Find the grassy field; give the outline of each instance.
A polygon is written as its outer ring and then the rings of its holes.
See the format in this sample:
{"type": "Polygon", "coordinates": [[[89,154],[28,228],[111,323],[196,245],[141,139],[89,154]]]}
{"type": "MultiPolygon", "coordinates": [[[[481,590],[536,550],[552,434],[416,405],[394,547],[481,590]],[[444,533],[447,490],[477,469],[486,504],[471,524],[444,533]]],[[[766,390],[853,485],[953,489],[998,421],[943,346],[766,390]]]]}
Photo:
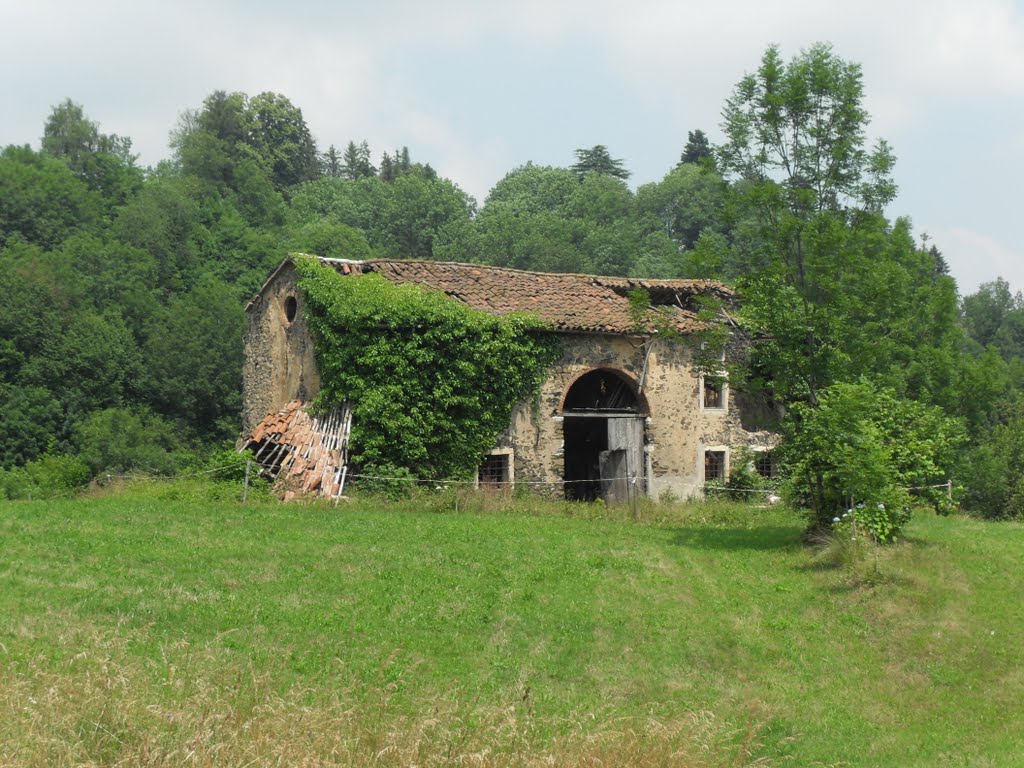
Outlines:
{"type": "Polygon", "coordinates": [[[792,511],[717,504],[645,508],[642,524],[598,507],[476,500],[446,496],[397,505],[354,503],[337,508],[202,500],[200,490],[157,486],[128,494],[81,500],[0,503],[0,765],[591,765],[1010,766],[1024,764],[1024,527],[919,514],[901,543],[880,553],[877,574],[870,549],[851,565],[836,546],[813,548],[801,544],[802,522],[792,511]]]}

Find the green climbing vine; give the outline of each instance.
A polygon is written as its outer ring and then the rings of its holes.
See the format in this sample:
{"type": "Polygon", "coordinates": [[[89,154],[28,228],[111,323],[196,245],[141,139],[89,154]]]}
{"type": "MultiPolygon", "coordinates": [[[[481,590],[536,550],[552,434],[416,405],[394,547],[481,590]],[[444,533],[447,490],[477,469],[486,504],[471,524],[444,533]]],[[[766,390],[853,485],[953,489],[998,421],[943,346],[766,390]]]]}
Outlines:
{"type": "Polygon", "coordinates": [[[693,367],[696,374],[721,382],[729,378],[728,374],[723,375],[723,367],[729,366],[728,355],[730,344],[734,344],[735,340],[729,328],[722,320],[725,303],[722,299],[712,296],[699,295],[692,298],[697,306],[696,319],[702,326],[684,335],[677,328],[674,307],[654,306],[647,290],[640,288],[628,292],[629,312],[637,334],[646,334],[653,330],[662,339],[689,343],[693,351],[693,367]]]}
{"type": "Polygon", "coordinates": [[[465,478],[472,475],[485,452],[494,447],[497,436],[507,427],[516,404],[536,393],[561,350],[557,338],[536,318],[519,314],[497,317],[472,309],[438,292],[411,285],[395,285],[379,275],[343,276],[311,257],[297,257],[298,286],[305,300],[305,316],[313,337],[323,386],[314,407],[325,409],[346,400],[354,404],[351,455],[356,465],[388,465],[407,469],[419,478],[465,478]]]}

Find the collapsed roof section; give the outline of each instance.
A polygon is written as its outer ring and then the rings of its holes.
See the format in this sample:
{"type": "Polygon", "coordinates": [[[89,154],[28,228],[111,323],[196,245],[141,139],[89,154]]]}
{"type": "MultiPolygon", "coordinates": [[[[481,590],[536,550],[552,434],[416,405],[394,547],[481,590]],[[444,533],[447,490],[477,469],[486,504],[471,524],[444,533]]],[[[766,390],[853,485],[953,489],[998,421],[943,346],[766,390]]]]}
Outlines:
{"type": "Polygon", "coordinates": [[[692,333],[708,327],[698,316],[700,297],[714,298],[729,303],[734,297],[733,291],[722,283],[708,280],[653,279],[536,272],[484,265],[450,262],[374,259],[368,260],[320,259],[323,263],[346,275],[377,273],[395,284],[413,284],[439,291],[472,308],[497,315],[523,312],[534,315],[557,331],[626,334],[651,332],[659,325],[655,309],[680,333],[692,333]],[[653,309],[639,321],[631,307],[630,293],[637,290],[647,291],[653,309]]]}
{"type": "Polygon", "coordinates": [[[343,492],[347,473],[348,440],[351,428],[351,410],[347,407],[332,409],[321,417],[311,416],[303,402],[295,400],[289,403],[280,412],[269,415],[259,423],[245,439],[238,451],[251,450],[263,476],[272,481],[275,492],[287,501],[300,494],[318,495],[337,500],[343,492]]]}

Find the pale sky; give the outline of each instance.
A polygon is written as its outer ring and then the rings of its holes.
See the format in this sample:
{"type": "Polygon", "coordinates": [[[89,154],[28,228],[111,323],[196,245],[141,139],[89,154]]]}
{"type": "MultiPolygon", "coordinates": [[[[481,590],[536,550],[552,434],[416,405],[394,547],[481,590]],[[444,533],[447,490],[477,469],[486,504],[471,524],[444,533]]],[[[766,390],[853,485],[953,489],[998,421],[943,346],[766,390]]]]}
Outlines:
{"type": "Polygon", "coordinates": [[[414,160],[427,161],[482,203],[490,188],[509,170],[528,161],[565,167],[574,161],[573,149],[604,143],[632,172],[632,185],[658,180],[677,162],[689,130],[701,129],[717,142],[722,105],[739,78],[756,68],[766,46],[778,43],[786,60],[816,41],[830,42],[839,56],[862,64],[871,138],[887,138],[898,158],[894,176],[902,191],[888,214],[907,217],[943,251],[964,295],[1000,275],[1024,291],[1024,231],[1017,223],[1018,180],[1024,179],[1024,0],[862,0],[858,2],[743,0],[483,2],[440,0],[420,2],[149,0],[0,0],[0,144],[38,144],[51,107],[70,97],[106,132],[130,136],[144,166],[168,157],[167,137],[183,109],[196,108],[211,91],[281,92],[300,108],[321,149],[367,139],[378,161],[381,152],[407,144],[414,160]]]}

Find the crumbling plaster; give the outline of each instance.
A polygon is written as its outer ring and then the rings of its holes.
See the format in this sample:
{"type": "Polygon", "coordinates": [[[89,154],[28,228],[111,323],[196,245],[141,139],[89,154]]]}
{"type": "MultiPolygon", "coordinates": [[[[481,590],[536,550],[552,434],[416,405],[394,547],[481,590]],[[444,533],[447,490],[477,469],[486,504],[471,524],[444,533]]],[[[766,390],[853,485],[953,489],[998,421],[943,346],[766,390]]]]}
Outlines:
{"type": "Polygon", "coordinates": [[[243,402],[242,425],[245,435],[268,414],[279,411],[292,400],[309,401],[320,389],[320,378],[314,356],[314,348],[303,318],[303,298],[297,290],[295,268],[291,262],[285,262],[281,269],[273,275],[248,308],[248,324],[245,336],[245,357],[243,373],[243,402]],[[288,322],[284,303],[290,296],[296,299],[295,319],[288,322]]]}
{"type": "Polygon", "coordinates": [[[516,450],[516,479],[556,487],[564,472],[562,403],[566,392],[579,377],[597,367],[615,371],[641,392],[648,408],[646,430],[647,493],[656,497],[667,491],[685,499],[703,487],[703,449],[725,449],[728,461],[730,451],[741,446],[771,447],[776,438],[768,432],[749,433],[742,428],[732,391],[727,388],[726,408],[706,409],[701,406],[701,379],[694,370],[690,346],[686,341],[594,334],[566,334],[563,353],[535,400],[518,405],[509,430],[501,437],[500,444],[516,450]]]}
{"type": "MultiPolygon", "coordinates": [[[[497,447],[514,449],[514,477],[560,494],[564,469],[562,405],[567,390],[579,376],[597,368],[611,369],[631,382],[635,391],[641,392],[650,412],[646,414],[646,492],[656,498],[667,491],[684,498],[698,492],[703,485],[703,449],[725,449],[727,453],[740,446],[771,447],[777,438],[769,432],[748,432],[742,428],[733,392],[727,388],[726,408],[713,409],[701,407],[701,380],[694,370],[690,345],[687,341],[607,334],[573,333],[562,335],[564,352],[536,397],[517,406],[508,429],[499,439],[497,447]]],[[[286,262],[248,307],[249,319],[245,342],[243,429],[247,432],[269,413],[277,412],[292,400],[309,401],[319,390],[320,382],[312,341],[303,319],[302,297],[296,289],[294,265],[286,262]],[[288,323],[284,305],[289,296],[298,301],[295,319],[288,323]]]]}

